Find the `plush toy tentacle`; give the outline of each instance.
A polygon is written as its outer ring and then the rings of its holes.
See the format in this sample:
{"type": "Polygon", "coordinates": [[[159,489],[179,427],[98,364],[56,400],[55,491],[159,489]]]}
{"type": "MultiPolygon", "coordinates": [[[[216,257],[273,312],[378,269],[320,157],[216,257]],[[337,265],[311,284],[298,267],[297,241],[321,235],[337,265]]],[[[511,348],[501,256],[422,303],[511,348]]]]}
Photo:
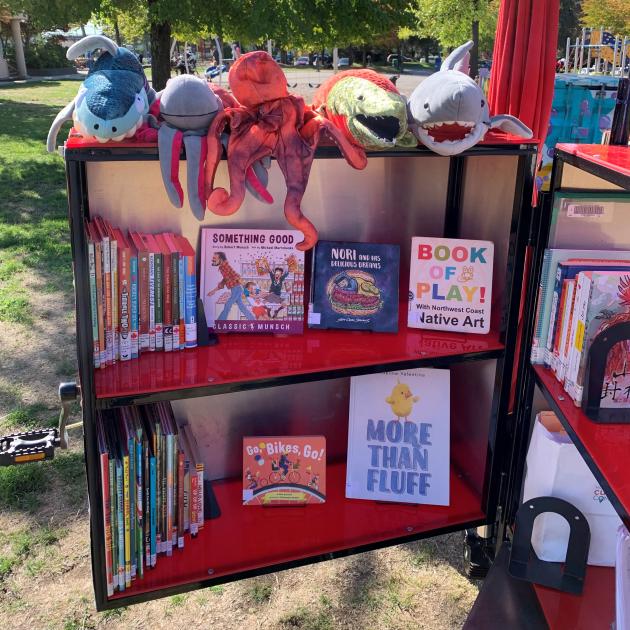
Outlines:
{"type": "Polygon", "coordinates": [[[73,60],[83,55],[87,52],[97,49],[103,49],[107,51],[114,57],[118,51],[118,45],[110,39],[102,35],[91,36],[85,37],[71,46],[68,50],[66,54],[67,59],[73,60]]]}
{"type": "Polygon", "coordinates": [[[187,190],[189,203],[192,210],[197,219],[203,220],[205,213],[206,200],[205,195],[205,165],[207,150],[207,140],[205,136],[191,135],[184,135],[183,139],[186,151],[187,169],[187,190]]]}
{"type": "Polygon", "coordinates": [[[183,136],[182,132],[164,124],[160,128],[158,134],[158,143],[160,159],[160,166],[163,182],[170,201],[176,208],[181,208],[183,204],[183,191],[179,179],[179,161],[183,136]]]}
{"type": "Polygon", "coordinates": [[[47,151],[50,153],[54,153],[56,146],[56,142],[59,131],[64,123],[71,120],[75,107],[75,101],[73,100],[58,113],[51,126],[47,138],[47,151]]]}
{"type": "Polygon", "coordinates": [[[216,171],[223,152],[223,146],[221,140],[221,135],[229,119],[228,114],[224,111],[220,111],[213,120],[209,128],[207,136],[207,152],[205,168],[205,196],[207,200],[213,191],[216,171]]]}
{"type": "Polygon", "coordinates": [[[346,136],[328,119],[319,116],[318,118],[308,122],[306,126],[314,125],[318,120],[320,126],[328,133],[338,146],[347,162],[354,168],[360,170],[364,169],[367,164],[367,157],[364,149],[350,142],[346,136]]]}
{"type": "Polygon", "coordinates": [[[269,204],[273,203],[273,198],[266,188],[268,181],[268,174],[267,167],[264,166],[261,161],[257,161],[252,166],[247,169],[246,176],[246,188],[257,200],[269,204]]]}

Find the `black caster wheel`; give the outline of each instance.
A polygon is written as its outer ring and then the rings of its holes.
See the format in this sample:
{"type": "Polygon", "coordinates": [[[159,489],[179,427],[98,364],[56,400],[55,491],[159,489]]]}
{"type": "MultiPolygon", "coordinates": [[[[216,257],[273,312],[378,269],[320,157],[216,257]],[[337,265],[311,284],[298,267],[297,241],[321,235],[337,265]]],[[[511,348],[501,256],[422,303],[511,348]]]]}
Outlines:
{"type": "Polygon", "coordinates": [[[491,557],[486,549],[486,540],[478,536],[475,530],[466,530],[464,534],[463,549],[464,569],[465,575],[471,579],[481,579],[485,578],[492,563],[491,557]]]}

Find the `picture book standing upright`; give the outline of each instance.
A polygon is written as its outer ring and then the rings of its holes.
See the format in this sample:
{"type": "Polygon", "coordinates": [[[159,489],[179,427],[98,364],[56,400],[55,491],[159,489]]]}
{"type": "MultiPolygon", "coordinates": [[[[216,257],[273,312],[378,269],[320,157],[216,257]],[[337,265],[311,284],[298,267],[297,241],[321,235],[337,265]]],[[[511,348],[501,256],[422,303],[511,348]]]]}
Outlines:
{"type": "Polygon", "coordinates": [[[483,334],[490,332],[494,244],[488,241],[419,237],[414,237],[412,241],[410,273],[408,326],[417,328],[483,334]]]}
{"type": "Polygon", "coordinates": [[[449,506],[450,436],[450,371],[419,368],[415,369],[351,377],[346,489],[346,497],[350,498],[449,506]]]}
{"type": "Polygon", "coordinates": [[[310,328],[331,328],[369,330],[384,332],[396,332],[398,328],[399,246],[367,243],[318,241],[314,254],[308,322],[310,328]]]}
{"type": "Polygon", "coordinates": [[[294,334],[303,332],[304,254],[294,246],[303,239],[299,231],[277,230],[226,229],[203,228],[201,236],[201,291],[208,327],[218,332],[265,332],[294,334]]]}

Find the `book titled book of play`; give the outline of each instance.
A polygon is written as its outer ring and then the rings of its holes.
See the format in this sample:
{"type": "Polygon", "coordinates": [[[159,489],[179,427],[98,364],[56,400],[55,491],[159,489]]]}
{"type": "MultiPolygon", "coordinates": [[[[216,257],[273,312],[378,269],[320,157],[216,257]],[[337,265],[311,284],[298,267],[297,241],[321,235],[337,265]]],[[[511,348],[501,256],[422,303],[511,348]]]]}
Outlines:
{"type": "Polygon", "coordinates": [[[413,237],[411,252],[408,325],[417,328],[482,334],[490,332],[492,278],[494,247],[490,241],[420,237],[413,237]]]}
{"type": "Polygon", "coordinates": [[[399,245],[345,242],[321,241],[316,244],[313,261],[311,302],[309,306],[308,325],[312,328],[331,328],[398,332],[399,253],[399,245]]]}
{"type": "Polygon", "coordinates": [[[243,437],[243,505],[278,506],[316,504],[325,502],[326,492],[326,438],[322,436],[264,436],[264,437],[243,437]]]}
{"type": "Polygon", "coordinates": [[[208,327],[217,332],[237,332],[297,334],[303,332],[304,308],[304,253],[296,249],[296,244],[303,240],[299,231],[279,230],[228,229],[203,228],[201,235],[201,296],[204,306],[208,327]]]}
{"type": "Polygon", "coordinates": [[[449,506],[450,436],[450,371],[420,368],[416,369],[351,377],[346,489],[346,498],[363,499],[449,506]]]}

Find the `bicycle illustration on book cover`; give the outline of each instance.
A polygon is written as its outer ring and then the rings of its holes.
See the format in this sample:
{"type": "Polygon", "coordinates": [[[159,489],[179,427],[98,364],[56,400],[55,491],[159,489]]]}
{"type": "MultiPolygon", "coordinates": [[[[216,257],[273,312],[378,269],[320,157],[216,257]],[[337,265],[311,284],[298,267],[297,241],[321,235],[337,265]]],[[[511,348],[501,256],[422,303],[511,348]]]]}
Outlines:
{"type": "Polygon", "coordinates": [[[243,504],[271,506],[286,505],[299,505],[325,502],[326,456],[326,445],[324,436],[281,436],[279,437],[244,437],[243,442],[243,504]]]}

